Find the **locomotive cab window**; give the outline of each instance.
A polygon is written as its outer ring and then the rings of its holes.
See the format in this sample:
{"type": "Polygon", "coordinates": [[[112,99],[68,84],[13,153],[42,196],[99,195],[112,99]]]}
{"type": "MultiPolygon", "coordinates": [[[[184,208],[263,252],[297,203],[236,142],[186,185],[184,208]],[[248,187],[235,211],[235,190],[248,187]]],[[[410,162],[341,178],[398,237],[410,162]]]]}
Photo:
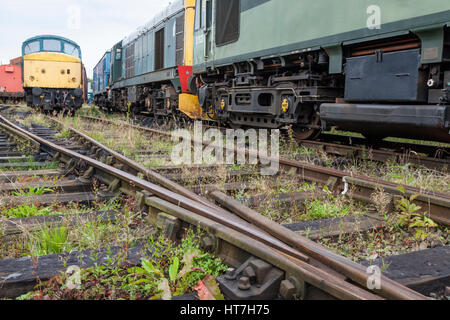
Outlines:
{"type": "Polygon", "coordinates": [[[201,29],[202,25],[202,6],[203,0],[197,0],[196,4],[195,17],[195,29],[196,31],[200,29],[201,29]]]}
{"type": "Polygon", "coordinates": [[[118,48],[116,50],[115,59],[116,61],[120,61],[122,58],[122,49],[118,48]]]}
{"type": "Polygon", "coordinates": [[[216,0],[216,45],[219,46],[235,42],[239,39],[240,27],[240,0],[216,0]]]}
{"type": "Polygon", "coordinates": [[[75,46],[69,43],[64,43],[64,53],[75,57],[80,58],[80,54],[79,49],[75,46]]]}
{"type": "Polygon", "coordinates": [[[49,39],[47,40],[43,40],[43,51],[57,52],[61,52],[61,41],[59,40],[49,39]]]}
{"type": "Polygon", "coordinates": [[[26,55],[38,52],[40,51],[40,42],[38,41],[34,41],[27,44],[26,45],[24,49],[24,54],[26,55]]]}

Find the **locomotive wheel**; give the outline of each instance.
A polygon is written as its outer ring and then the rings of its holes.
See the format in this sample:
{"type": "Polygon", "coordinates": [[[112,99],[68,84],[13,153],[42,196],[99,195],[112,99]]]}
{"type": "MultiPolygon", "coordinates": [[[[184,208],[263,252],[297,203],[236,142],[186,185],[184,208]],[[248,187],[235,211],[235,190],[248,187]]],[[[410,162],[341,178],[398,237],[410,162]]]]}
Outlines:
{"type": "MultiPolygon", "coordinates": [[[[293,129],[294,133],[294,137],[298,140],[313,140],[317,138],[320,135],[321,131],[320,129],[304,127],[296,126],[294,124],[293,129]]],[[[315,127],[320,125],[320,118],[318,114],[314,113],[311,120],[310,125],[315,127]]]]}

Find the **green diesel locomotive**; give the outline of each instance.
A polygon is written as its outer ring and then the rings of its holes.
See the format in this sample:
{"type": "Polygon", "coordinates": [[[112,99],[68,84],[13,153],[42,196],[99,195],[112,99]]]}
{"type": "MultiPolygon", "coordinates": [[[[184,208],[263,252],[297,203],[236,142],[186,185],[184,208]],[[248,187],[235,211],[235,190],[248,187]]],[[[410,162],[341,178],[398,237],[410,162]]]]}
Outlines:
{"type": "Polygon", "coordinates": [[[187,80],[190,91],[197,95],[204,113],[233,127],[253,127],[278,128],[291,125],[298,139],[309,139],[332,126],[362,133],[369,138],[381,138],[391,136],[426,139],[450,142],[450,0],[204,0],[197,0],[196,5],[194,40],[194,74],[187,80]]]}

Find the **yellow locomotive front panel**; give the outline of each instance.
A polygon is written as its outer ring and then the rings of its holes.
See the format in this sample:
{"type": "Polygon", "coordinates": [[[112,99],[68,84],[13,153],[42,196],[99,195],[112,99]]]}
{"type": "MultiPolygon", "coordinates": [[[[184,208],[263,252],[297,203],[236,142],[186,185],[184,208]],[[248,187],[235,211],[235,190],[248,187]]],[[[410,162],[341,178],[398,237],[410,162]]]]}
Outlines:
{"type": "Polygon", "coordinates": [[[81,60],[75,57],[60,53],[41,52],[27,55],[23,57],[24,71],[24,87],[29,88],[38,87],[42,88],[67,89],[77,89],[82,88],[82,69],[81,60]]]}

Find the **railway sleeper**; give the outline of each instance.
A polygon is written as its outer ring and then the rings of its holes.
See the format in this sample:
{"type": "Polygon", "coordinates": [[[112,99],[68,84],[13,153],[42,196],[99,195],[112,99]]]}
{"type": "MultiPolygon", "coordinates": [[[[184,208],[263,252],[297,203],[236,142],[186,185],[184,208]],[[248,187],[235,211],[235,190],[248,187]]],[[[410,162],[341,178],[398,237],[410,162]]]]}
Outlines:
{"type": "Polygon", "coordinates": [[[77,180],[60,180],[53,182],[42,180],[42,181],[19,183],[8,183],[0,184],[0,193],[9,193],[20,190],[26,190],[30,188],[39,189],[50,189],[47,191],[44,190],[45,193],[54,192],[63,192],[67,193],[82,192],[87,192],[88,190],[92,190],[92,184],[89,182],[84,182],[77,180]]]}
{"type": "Polygon", "coordinates": [[[92,218],[98,218],[103,222],[114,222],[116,219],[116,214],[112,211],[108,211],[104,212],[86,213],[81,214],[61,215],[44,216],[24,218],[14,219],[10,219],[0,222],[0,228],[3,242],[6,237],[21,234],[25,232],[36,231],[40,230],[43,225],[55,227],[66,225],[72,226],[77,225],[79,221],[88,220],[92,218]]]}
{"type": "Polygon", "coordinates": [[[23,155],[23,152],[18,151],[4,150],[2,151],[0,147],[0,157],[4,158],[7,157],[19,157],[23,155]]]}
{"type": "Polygon", "coordinates": [[[8,183],[8,182],[12,183],[24,178],[29,178],[58,177],[63,176],[64,172],[58,169],[51,169],[49,170],[42,170],[20,171],[5,171],[0,174],[0,183],[8,183]]]}
{"type": "Polygon", "coordinates": [[[192,191],[197,193],[200,194],[207,194],[213,191],[218,190],[223,190],[227,192],[245,191],[254,190],[257,188],[255,185],[248,182],[230,182],[232,183],[218,184],[197,185],[193,187],[192,186],[192,191]]]}
{"type": "Polygon", "coordinates": [[[59,204],[78,203],[84,205],[90,205],[96,202],[106,201],[114,198],[115,194],[111,193],[105,194],[107,193],[102,194],[90,192],[84,192],[80,193],[52,194],[43,195],[39,196],[20,196],[6,197],[0,198],[0,203],[4,205],[12,207],[17,206],[24,204],[47,205],[55,204],[55,203],[59,204]]]}
{"type": "Polygon", "coordinates": [[[19,156],[1,157],[0,155],[0,164],[3,163],[20,162],[24,162],[28,160],[28,158],[24,156],[19,156]]]}
{"type": "Polygon", "coordinates": [[[9,163],[0,163],[0,170],[8,169],[13,168],[24,168],[22,169],[31,168],[35,168],[50,167],[57,166],[57,163],[53,162],[11,162],[9,163]]]}
{"type": "Polygon", "coordinates": [[[321,238],[336,237],[348,234],[365,232],[387,225],[378,214],[368,214],[363,216],[328,219],[304,222],[297,223],[286,225],[283,227],[295,232],[301,236],[306,237],[311,240],[317,240],[321,238]]]}
{"type": "Polygon", "coordinates": [[[126,258],[120,261],[127,261],[127,266],[132,267],[140,264],[141,258],[145,257],[147,258],[152,256],[152,252],[145,251],[145,243],[139,243],[130,248],[113,247],[96,251],[91,250],[43,256],[36,260],[31,257],[4,260],[0,261],[0,298],[16,298],[24,294],[33,290],[38,283],[37,278],[41,282],[47,281],[51,278],[60,274],[61,271],[65,271],[69,266],[77,266],[81,268],[87,268],[105,264],[111,261],[111,257],[126,254],[126,258]],[[91,259],[95,257],[98,259],[91,259]]]}
{"type": "Polygon", "coordinates": [[[444,292],[445,288],[450,286],[450,246],[440,246],[435,248],[380,259],[376,259],[372,264],[378,265],[381,268],[388,265],[388,269],[383,273],[388,277],[424,295],[429,296],[438,295],[444,292]]]}

